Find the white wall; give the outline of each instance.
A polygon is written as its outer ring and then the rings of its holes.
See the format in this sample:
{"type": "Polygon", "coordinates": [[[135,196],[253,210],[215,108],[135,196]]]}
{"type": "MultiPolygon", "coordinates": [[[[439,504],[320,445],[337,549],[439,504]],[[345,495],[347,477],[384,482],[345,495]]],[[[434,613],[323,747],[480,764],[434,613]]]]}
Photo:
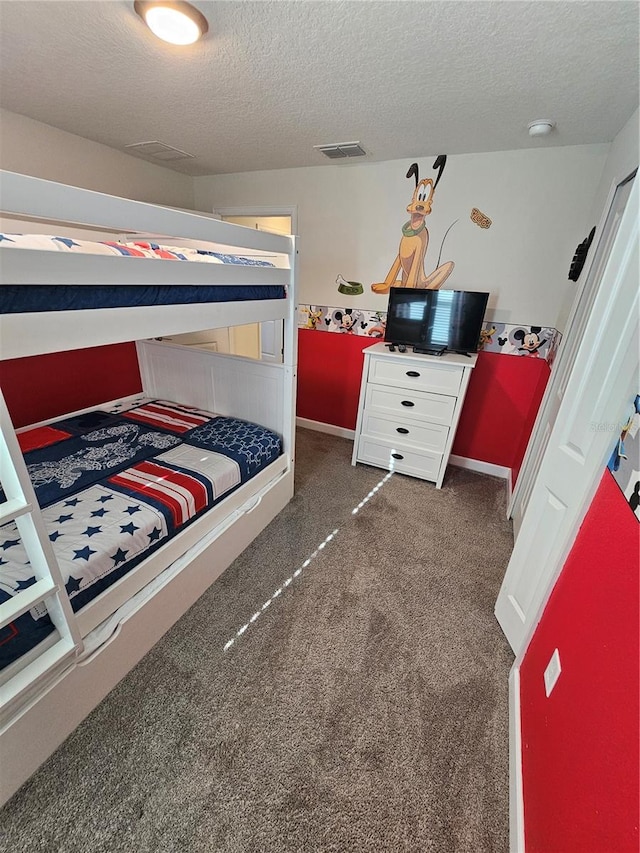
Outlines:
{"type": "MultiPolygon", "coordinates": [[[[598,225],[602,216],[612,186],[619,183],[638,167],[639,161],[640,135],[639,131],[640,111],[636,110],[634,114],[616,136],[611,144],[591,208],[585,237],[594,225],[598,225]]],[[[577,288],[577,283],[568,292],[561,308],[557,327],[563,331],[571,309],[577,288]]]]}
{"type": "Polygon", "coordinates": [[[191,177],[157,165],[9,111],[0,110],[0,168],[142,201],[193,209],[193,181],[191,177]]]}
{"type": "Polygon", "coordinates": [[[614,181],[618,183],[638,167],[639,161],[640,135],[640,110],[636,110],[629,120],[616,136],[611,144],[594,200],[591,212],[592,225],[595,225],[602,214],[609,192],[614,181]]]}
{"type": "MultiPolygon", "coordinates": [[[[450,156],[435,195],[432,213],[426,220],[431,239],[426,260],[427,273],[434,269],[444,232],[454,220],[459,219],[447,238],[441,261],[453,260],[456,266],[445,287],[491,291],[492,320],[554,326],[570,284],[566,276],[576,247],[585,235],[588,219],[609,146],[605,144],[450,156]],[[493,220],[487,231],[470,222],[470,211],[475,206],[493,220]]],[[[370,284],[384,279],[396,255],[415,181],[405,178],[411,159],[370,164],[356,163],[194,178],[196,209],[242,206],[297,205],[300,242],[300,302],[384,310],[388,297],[370,292],[370,284]],[[364,284],[365,295],[353,297],[339,295],[335,281],[337,275],[364,284]]],[[[435,157],[419,159],[421,177],[437,174],[431,170],[435,157]]]]}

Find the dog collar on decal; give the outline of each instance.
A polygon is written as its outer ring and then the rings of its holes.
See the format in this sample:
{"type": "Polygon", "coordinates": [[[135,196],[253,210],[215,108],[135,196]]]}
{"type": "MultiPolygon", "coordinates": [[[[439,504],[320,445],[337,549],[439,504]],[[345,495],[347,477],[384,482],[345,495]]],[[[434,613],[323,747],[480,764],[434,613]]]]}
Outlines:
{"type": "Polygon", "coordinates": [[[417,229],[412,229],[410,221],[404,224],[402,228],[402,232],[403,236],[410,237],[418,235],[426,226],[425,225],[424,219],[422,223],[417,229]]]}

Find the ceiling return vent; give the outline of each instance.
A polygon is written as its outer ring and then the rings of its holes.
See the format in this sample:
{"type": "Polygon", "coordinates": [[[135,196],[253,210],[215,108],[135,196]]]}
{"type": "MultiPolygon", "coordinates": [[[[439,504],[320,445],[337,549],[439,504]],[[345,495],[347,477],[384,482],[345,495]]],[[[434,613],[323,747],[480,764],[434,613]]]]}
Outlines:
{"type": "Polygon", "coordinates": [[[330,159],[340,159],[366,156],[366,152],[361,146],[359,142],[346,142],[344,143],[338,143],[323,145],[317,145],[313,147],[330,159]]]}
{"type": "Polygon", "coordinates": [[[162,162],[175,161],[189,159],[195,159],[195,155],[186,152],[159,141],[148,141],[126,145],[125,150],[129,153],[153,159],[162,162]]]}

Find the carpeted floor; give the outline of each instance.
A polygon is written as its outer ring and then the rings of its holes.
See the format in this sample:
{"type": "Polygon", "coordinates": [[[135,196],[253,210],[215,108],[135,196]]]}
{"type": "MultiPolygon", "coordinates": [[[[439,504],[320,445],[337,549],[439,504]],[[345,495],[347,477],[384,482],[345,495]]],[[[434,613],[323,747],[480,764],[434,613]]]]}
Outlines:
{"type": "Polygon", "coordinates": [[[441,492],[429,483],[393,474],[354,516],[352,511],[386,475],[381,469],[350,465],[351,441],[299,429],[295,499],[123,681],[0,812],[3,850],[56,853],[271,853],[295,851],[350,853],[489,853],[508,850],[508,671],[513,659],[492,611],[512,545],[511,525],[505,519],[505,481],[450,467],[441,492]],[[263,612],[262,606],[336,528],[337,533],[263,612]],[[261,614],[239,638],[236,633],[259,609],[261,614]]]}

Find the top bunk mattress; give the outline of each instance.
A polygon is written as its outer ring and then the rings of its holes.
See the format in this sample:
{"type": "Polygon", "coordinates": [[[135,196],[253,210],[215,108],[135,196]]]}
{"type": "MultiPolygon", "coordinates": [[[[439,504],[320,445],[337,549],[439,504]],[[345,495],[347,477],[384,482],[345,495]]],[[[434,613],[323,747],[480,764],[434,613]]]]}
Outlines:
{"type": "MultiPolygon", "coordinates": [[[[4,283],[0,289],[0,314],[24,313],[165,305],[281,299],[286,298],[286,288],[281,285],[258,284],[208,285],[159,284],[131,285],[125,283],[115,286],[89,283],[54,286],[43,284],[20,284],[4,283]]],[[[115,241],[93,241],[49,235],[0,233],[0,248],[3,252],[16,249],[126,258],[195,263],[252,267],[275,267],[273,263],[263,259],[201,249],[164,245],[148,241],[119,242],[115,241]]],[[[122,273],[124,282],[127,274],[123,268],[122,273]]]]}

